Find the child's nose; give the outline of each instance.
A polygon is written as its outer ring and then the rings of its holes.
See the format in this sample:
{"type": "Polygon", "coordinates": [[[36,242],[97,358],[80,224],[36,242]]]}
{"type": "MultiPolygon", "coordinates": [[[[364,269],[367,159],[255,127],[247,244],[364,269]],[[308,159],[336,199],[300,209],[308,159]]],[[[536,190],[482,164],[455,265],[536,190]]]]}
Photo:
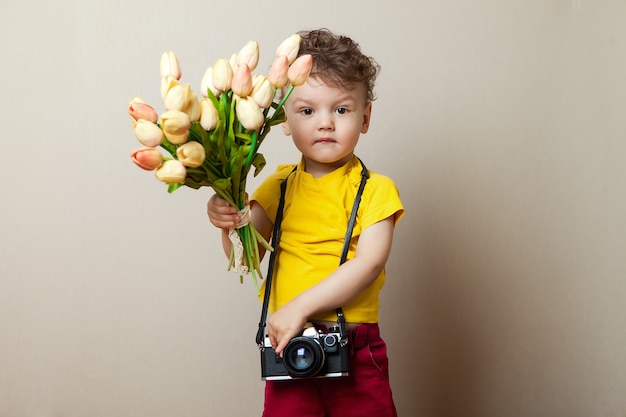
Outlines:
{"type": "Polygon", "coordinates": [[[334,121],[332,115],[333,114],[323,113],[320,115],[319,122],[319,128],[322,129],[332,129],[334,126],[334,121]]]}

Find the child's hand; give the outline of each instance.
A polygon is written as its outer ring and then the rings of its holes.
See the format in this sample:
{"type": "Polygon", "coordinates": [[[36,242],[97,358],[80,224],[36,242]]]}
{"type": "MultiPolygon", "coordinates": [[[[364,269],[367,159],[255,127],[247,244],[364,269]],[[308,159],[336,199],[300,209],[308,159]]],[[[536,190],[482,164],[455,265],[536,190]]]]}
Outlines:
{"type": "Polygon", "coordinates": [[[282,357],[284,349],[292,338],[302,333],[303,328],[307,321],[307,317],[302,315],[298,307],[288,303],[271,315],[267,327],[270,342],[276,353],[282,357]]]}
{"type": "Polygon", "coordinates": [[[235,227],[240,220],[236,208],[231,206],[227,201],[221,198],[215,193],[209,200],[207,204],[207,214],[211,223],[215,226],[221,229],[230,229],[235,227]]]}

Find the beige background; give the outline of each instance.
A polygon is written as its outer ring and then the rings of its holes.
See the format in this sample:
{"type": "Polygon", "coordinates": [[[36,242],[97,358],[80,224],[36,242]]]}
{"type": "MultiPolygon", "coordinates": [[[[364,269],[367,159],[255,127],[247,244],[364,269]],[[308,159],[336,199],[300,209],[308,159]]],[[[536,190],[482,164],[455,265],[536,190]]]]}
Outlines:
{"type": "MultiPolygon", "coordinates": [[[[338,1],[82,1],[0,0],[0,124],[1,128],[0,203],[0,417],[140,417],[259,416],[263,402],[255,336],[259,312],[254,286],[226,272],[217,232],[204,217],[209,190],[183,190],[168,196],[163,185],[132,165],[128,154],[137,147],[126,110],[128,98],[139,95],[162,110],[159,97],[159,58],[164,50],[175,49],[183,69],[183,80],[197,90],[204,68],[255,38],[261,43],[261,68],[267,68],[278,43],[296,30],[324,26],[353,37],[383,65],[371,131],[362,140],[357,151],[370,167],[396,179],[408,214],[398,227],[383,295],[382,328],[390,350],[392,383],[401,416],[459,417],[622,417],[626,416],[626,2],[622,0],[338,1]]],[[[269,165],[262,178],[279,163],[298,161],[292,143],[277,129],[262,146],[269,165]]]]}

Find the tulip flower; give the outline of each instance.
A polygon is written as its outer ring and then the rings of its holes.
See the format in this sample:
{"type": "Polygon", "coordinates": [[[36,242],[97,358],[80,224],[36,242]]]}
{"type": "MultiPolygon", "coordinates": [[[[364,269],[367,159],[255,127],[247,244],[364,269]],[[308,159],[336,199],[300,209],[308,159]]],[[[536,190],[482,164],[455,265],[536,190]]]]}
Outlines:
{"type": "Polygon", "coordinates": [[[309,54],[303,55],[297,58],[294,62],[289,68],[288,73],[288,78],[293,86],[298,86],[304,84],[309,76],[312,68],[312,56],[309,54]]]}
{"type": "Polygon", "coordinates": [[[238,65],[237,62],[238,53],[233,53],[228,61],[234,74],[235,70],[236,71],[238,65]]]}
{"type": "Polygon", "coordinates": [[[200,119],[201,111],[200,107],[200,103],[197,96],[194,91],[190,89],[189,92],[187,105],[183,111],[189,115],[191,121],[197,121],[200,119]]]}
{"type": "Polygon", "coordinates": [[[133,130],[136,136],[140,143],[147,147],[155,147],[159,146],[162,142],[163,132],[158,125],[145,119],[140,119],[133,123],[133,130]]]}
{"type": "Polygon", "coordinates": [[[253,79],[253,87],[250,96],[261,108],[268,108],[271,104],[274,98],[275,94],[275,89],[267,77],[257,74],[253,79]]]}
{"type": "Polygon", "coordinates": [[[183,163],[186,167],[196,168],[202,165],[205,159],[206,154],[203,145],[198,142],[190,141],[177,148],[176,153],[178,160],[183,163]]]}
{"type": "Polygon", "coordinates": [[[161,125],[166,138],[171,143],[175,145],[179,145],[187,142],[189,135],[189,130],[191,122],[189,117],[185,112],[174,110],[164,112],[161,116],[161,125]]]}
{"type": "Polygon", "coordinates": [[[263,125],[265,118],[261,109],[254,100],[246,98],[239,98],[235,105],[235,110],[239,120],[246,130],[257,130],[263,125]]]}
{"type": "Polygon", "coordinates": [[[167,76],[171,76],[177,80],[180,80],[182,74],[180,66],[176,56],[173,51],[169,51],[162,54],[160,65],[160,73],[162,78],[167,76]]]}
{"type": "Polygon", "coordinates": [[[209,67],[205,72],[202,78],[200,87],[201,95],[204,97],[208,97],[208,90],[210,90],[214,96],[218,97],[221,94],[221,90],[218,90],[213,84],[213,67],[209,67]]]}
{"type": "Polygon", "coordinates": [[[185,106],[187,99],[187,90],[183,86],[176,82],[177,83],[171,83],[168,88],[163,97],[163,103],[167,111],[168,110],[176,110],[181,111],[185,106]]]}
{"type": "Polygon", "coordinates": [[[153,123],[156,123],[158,119],[158,115],[154,108],[145,103],[141,98],[137,97],[130,100],[129,105],[128,112],[133,120],[136,121],[140,119],[146,120],[153,123]]]}
{"type": "Polygon", "coordinates": [[[215,88],[221,91],[226,91],[230,89],[233,76],[233,71],[228,61],[223,58],[219,58],[213,66],[212,83],[215,88]]]}
{"type": "Polygon", "coordinates": [[[156,170],[155,174],[158,180],[168,184],[175,184],[180,183],[184,181],[186,177],[186,168],[180,161],[176,160],[167,160],[156,170]]]}
{"type": "Polygon", "coordinates": [[[232,79],[231,88],[233,93],[241,97],[247,97],[251,93],[253,85],[252,82],[252,77],[250,69],[247,64],[240,64],[237,68],[232,79]]]}
{"type": "Polygon", "coordinates": [[[288,76],[289,62],[287,56],[278,56],[273,62],[268,72],[268,78],[271,84],[276,88],[282,88],[287,84],[288,80],[288,76]]]}
{"type": "Polygon", "coordinates": [[[176,110],[184,112],[188,114],[191,121],[197,121],[200,117],[200,105],[197,96],[188,84],[181,85],[176,82],[170,84],[170,88],[166,92],[163,100],[166,110],[176,110]]]}
{"type": "Polygon", "coordinates": [[[240,50],[236,56],[236,60],[235,61],[237,66],[243,65],[247,65],[251,72],[255,70],[259,60],[259,46],[257,42],[253,40],[251,40],[240,50]]]}
{"type": "Polygon", "coordinates": [[[292,34],[280,44],[276,51],[276,57],[286,56],[290,65],[294,62],[297,57],[301,41],[300,35],[296,34],[292,34]]]}
{"type": "Polygon", "coordinates": [[[200,123],[201,127],[207,131],[213,130],[216,127],[219,120],[219,115],[217,110],[212,100],[205,98],[201,100],[200,104],[201,110],[200,123]]]}
{"type": "Polygon", "coordinates": [[[136,150],[132,153],[131,158],[134,163],[141,168],[145,170],[151,171],[156,169],[161,166],[163,157],[160,151],[156,149],[147,147],[136,150]]]}

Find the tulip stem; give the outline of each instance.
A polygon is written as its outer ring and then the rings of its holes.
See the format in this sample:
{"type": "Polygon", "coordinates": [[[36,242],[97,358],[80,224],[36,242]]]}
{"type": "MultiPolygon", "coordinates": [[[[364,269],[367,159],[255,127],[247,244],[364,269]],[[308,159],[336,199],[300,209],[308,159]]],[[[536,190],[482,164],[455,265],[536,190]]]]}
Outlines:
{"type": "Polygon", "coordinates": [[[276,116],[284,105],[287,100],[295,87],[292,84],[289,89],[285,95],[281,100],[278,105],[275,112],[273,114],[271,119],[270,117],[270,121],[273,121],[275,116],[276,116]]]}
{"type": "Polygon", "coordinates": [[[256,151],[257,146],[258,131],[254,131],[252,134],[251,146],[245,161],[243,165],[245,170],[249,167],[249,166],[253,156],[256,151]]]}

